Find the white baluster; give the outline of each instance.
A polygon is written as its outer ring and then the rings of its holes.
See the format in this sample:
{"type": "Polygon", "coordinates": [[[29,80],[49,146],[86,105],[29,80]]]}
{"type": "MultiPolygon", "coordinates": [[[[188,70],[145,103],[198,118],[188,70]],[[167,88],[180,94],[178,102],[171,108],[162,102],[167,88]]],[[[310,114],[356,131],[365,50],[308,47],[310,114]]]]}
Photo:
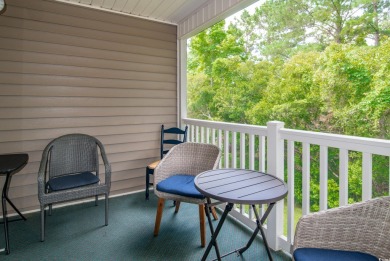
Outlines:
{"type": "Polygon", "coordinates": [[[328,147],[326,146],[320,146],[320,200],[319,204],[320,206],[320,210],[325,210],[327,209],[328,201],[328,147]]]}

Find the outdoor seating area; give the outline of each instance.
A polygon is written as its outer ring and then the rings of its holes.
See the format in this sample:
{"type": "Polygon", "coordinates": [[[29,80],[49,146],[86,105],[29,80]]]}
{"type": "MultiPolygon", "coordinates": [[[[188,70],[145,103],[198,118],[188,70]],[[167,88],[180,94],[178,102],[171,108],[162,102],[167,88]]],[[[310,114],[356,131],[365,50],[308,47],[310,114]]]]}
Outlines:
{"type": "MultiPolygon", "coordinates": [[[[38,212],[26,214],[27,221],[13,222],[10,226],[11,255],[0,254],[2,260],[126,260],[200,260],[204,252],[205,248],[200,247],[198,207],[193,204],[182,203],[179,212],[175,214],[175,208],[171,202],[165,203],[159,236],[155,238],[153,234],[157,202],[157,198],[152,193],[148,202],[144,197],[144,191],[133,194],[110,198],[110,221],[108,226],[104,226],[101,219],[104,212],[104,202],[99,202],[99,206],[95,206],[94,200],[81,204],[54,209],[51,217],[46,220],[46,228],[48,232],[44,242],[40,242],[40,216],[38,212]]],[[[228,218],[218,241],[220,249],[225,252],[235,247],[239,247],[250,238],[251,233],[246,227],[230,218],[228,218]]],[[[251,248],[243,255],[242,260],[266,260],[267,254],[260,238],[256,238],[251,248]]],[[[275,261],[290,261],[291,257],[280,251],[271,253],[275,261]]],[[[233,255],[223,260],[237,260],[237,256],[233,255]]],[[[215,252],[211,251],[209,259],[215,258],[215,252]]],[[[211,237],[208,228],[206,234],[208,241],[211,237]]],[[[2,240],[3,236],[1,229],[0,234],[2,240]]]]}
{"type": "Polygon", "coordinates": [[[2,206],[0,216],[0,260],[194,260],[347,261],[390,261],[390,166],[389,97],[388,36],[382,35],[389,27],[387,20],[390,6],[381,1],[345,1],[337,5],[329,1],[175,0],[0,0],[0,184],[2,188],[2,206]],[[384,30],[371,31],[364,21],[373,21],[384,30]],[[334,20],[344,21],[349,27],[332,29],[334,20]],[[326,36],[316,25],[323,25],[326,36]]]}

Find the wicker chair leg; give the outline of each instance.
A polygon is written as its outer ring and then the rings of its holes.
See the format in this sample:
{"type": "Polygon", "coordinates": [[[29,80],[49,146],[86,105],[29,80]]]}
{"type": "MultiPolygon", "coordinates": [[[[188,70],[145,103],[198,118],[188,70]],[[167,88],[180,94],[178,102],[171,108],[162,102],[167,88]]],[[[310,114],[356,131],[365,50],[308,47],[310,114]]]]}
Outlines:
{"type": "Polygon", "coordinates": [[[44,242],[45,238],[45,206],[41,206],[41,242],[44,242]]]}
{"type": "Polygon", "coordinates": [[[149,167],[146,167],[146,180],[145,185],[146,183],[145,192],[145,199],[148,200],[149,200],[149,182],[150,184],[149,177],[149,167]]]}
{"type": "Polygon", "coordinates": [[[165,200],[166,199],[160,198],[159,197],[157,211],[156,216],[154,232],[154,236],[158,236],[160,226],[161,222],[165,200]]]}
{"type": "Polygon", "coordinates": [[[176,201],[175,206],[175,213],[178,213],[180,206],[180,201],[176,201]]]}
{"type": "Polygon", "coordinates": [[[108,194],[105,194],[105,226],[108,226],[108,203],[109,205],[108,198],[108,194]]]}
{"type": "Polygon", "coordinates": [[[205,213],[204,204],[199,204],[199,211],[200,229],[201,243],[201,247],[205,247],[206,243],[206,234],[205,217],[205,213]]]}
{"type": "Polygon", "coordinates": [[[214,205],[212,208],[211,206],[211,212],[213,216],[214,220],[218,220],[218,216],[216,212],[214,205]]]}

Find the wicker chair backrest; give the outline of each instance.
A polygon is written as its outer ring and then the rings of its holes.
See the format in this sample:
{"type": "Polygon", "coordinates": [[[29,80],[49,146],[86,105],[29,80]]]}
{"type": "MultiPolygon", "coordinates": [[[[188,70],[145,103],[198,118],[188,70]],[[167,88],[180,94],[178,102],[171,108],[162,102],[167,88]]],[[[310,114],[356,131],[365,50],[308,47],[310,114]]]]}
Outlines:
{"type": "Polygon", "coordinates": [[[172,148],[157,167],[155,171],[154,178],[154,183],[157,184],[161,181],[173,175],[181,174],[192,175],[197,175],[203,172],[208,170],[215,169],[218,165],[220,157],[220,149],[216,146],[211,144],[195,143],[187,142],[175,146],[172,148]]]}
{"type": "Polygon", "coordinates": [[[97,143],[95,138],[84,134],[70,134],[59,137],[48,144],[49,150],[50,152],[48,162],[49,178],[75,173],[79,173],[87,171],[92,172],[98,172],[99,163],[97,143]]]}

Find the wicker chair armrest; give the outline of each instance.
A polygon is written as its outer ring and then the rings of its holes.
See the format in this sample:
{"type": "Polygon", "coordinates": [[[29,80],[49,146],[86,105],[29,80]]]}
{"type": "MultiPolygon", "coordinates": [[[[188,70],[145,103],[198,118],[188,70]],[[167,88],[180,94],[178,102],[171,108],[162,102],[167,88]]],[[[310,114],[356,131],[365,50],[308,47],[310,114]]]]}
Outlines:
{"type": "Polygon", "coordinates": [[[109,162],[103,145],[100,141],[96,139],[97,145],[98,145],[105,169],[105,183],[110,189],[111,183],[111,166],[109,162]]]}
{"type": "Polygon", "coordinates": [[[296,229],[293,250],[304,247],[315,248],[321,248],[352,251],[358,251],[368,253],[383,259],[390,258],[390,239],[389,235],[390,227],[390,197],[383,197],[334,209],[319,212],[307,215],[301,218],[298,223],[296,229]]]}
{"type": "Polygon", "coordinates": [[[37,179],[38,185],[38,197],[41,198],[41,196],[45,194],[46,178],[46,171],[49,154],[51,147],[52,146],[47,146],[43,152],[42,153],[42,160],[41,160],[39,169],[38,174],[38,181],[37,179]]]}

